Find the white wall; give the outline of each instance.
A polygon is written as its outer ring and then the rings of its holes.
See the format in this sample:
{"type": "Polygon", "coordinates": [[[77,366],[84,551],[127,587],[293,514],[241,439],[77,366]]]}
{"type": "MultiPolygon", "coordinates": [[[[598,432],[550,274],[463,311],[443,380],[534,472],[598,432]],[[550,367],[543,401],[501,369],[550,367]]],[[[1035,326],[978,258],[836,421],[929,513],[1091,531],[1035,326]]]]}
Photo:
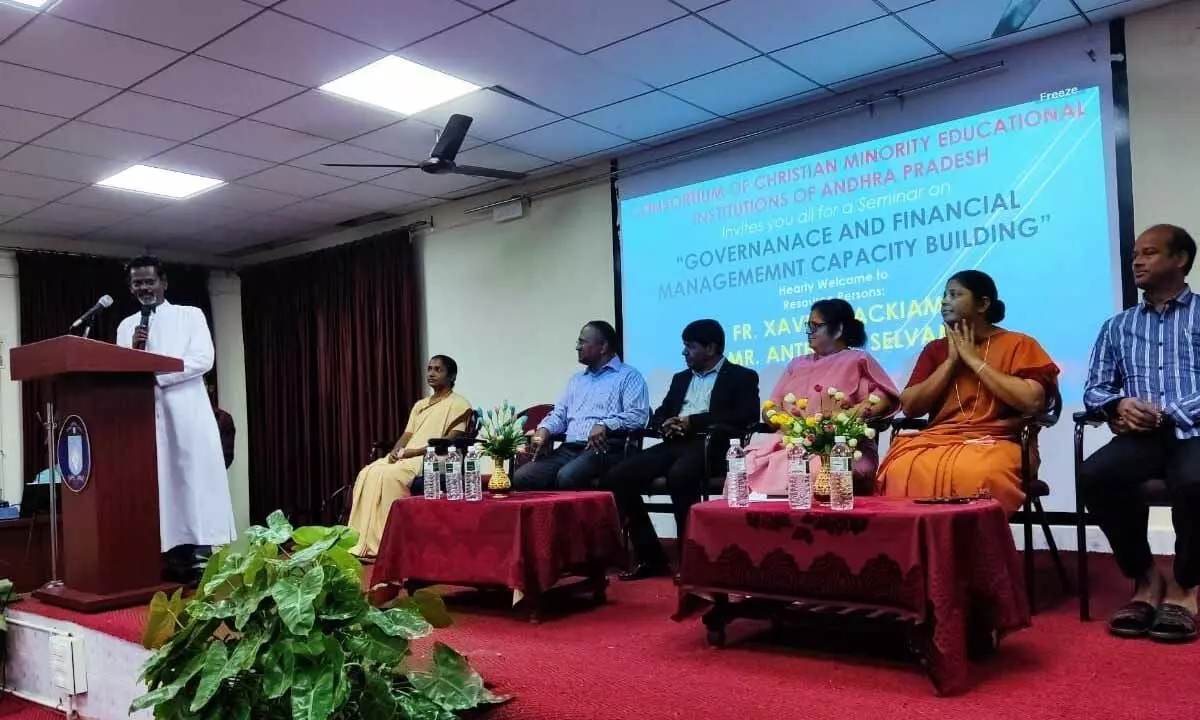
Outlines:
{"type": "Polygon", "coordinates": [[[246,377],[240,278],[234,273],[215,271],[210,275],[209,286],[212,305],[213,335],[218,376],[218,405],[232,415],[236,429],[234,462],[229,471],[229,482],[235,518],[239,532],[243,531],[250,525],[249,498],[246,377]]]}
{"type": "Polygon", "coordinates": [[[19,344],[19,323],[17,266],[14,252],[0,251],[0,499],[13,503],[18,503],[23,482],[22,469],[21,385],[10,381],[8,354],[11,348],[19,344]]]}
{"type": "MultiPolygon", "coordinates": [[[[1126,20],[1126,42],[1130,104],[1130,142],[1133,182],[1134,226],[1137,232],[1156,223],[1171,223],[1188,229],[1194,237],[1200,236],[1200,204],[1197,200],[1197,190],[1200,186],[1200,81],[1200,0],[1185,0],[1132,16],[1126,20]]],[[[1155,507],[1151,513],[1152,543],[1156,552],[1172,553],[1174,538],[1169,510],[1155,507]]],[[[1194,287],[1200,286],[1200,269],[1194,269],[1189,279],[1194,287]]]]}
{"type": "Polygon", "coordinates": [[[606,182],[535,200],[521,219],[494,224],[488,211],[464,216],[460,205],[438,208],[432,228],[418,234],[419,265],[425,286],[423,295],[425,355],[446,354],[456,359],[460,367],[458,390],[477,406],[493,406],[507,400],[519,408],[556,400],[571,373],[579,370],[574,348],[580,327],[589,320],[600,319],[615,323],[613,255],[610,190],[606,182]]]}

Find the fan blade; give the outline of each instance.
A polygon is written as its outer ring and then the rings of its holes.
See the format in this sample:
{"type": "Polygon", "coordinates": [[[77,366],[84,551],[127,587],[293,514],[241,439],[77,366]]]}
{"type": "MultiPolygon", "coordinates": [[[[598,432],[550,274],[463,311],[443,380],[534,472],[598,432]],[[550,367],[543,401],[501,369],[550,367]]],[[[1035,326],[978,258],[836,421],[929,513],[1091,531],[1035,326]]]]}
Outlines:
{"type": "Polygon", "coordinates": [[[457,155],[464,141],[464,139],[474,119],[469,116],[458,114],[453,114],[449,118],[438,139],[436,144],[431,153],[431,158],[443,161],[453,161],[457,155]]]}
{"type": "Polygon", "coordinates": [[[409,168],[413,169],[420,168],[420,165],[404,164],[373,164],[351,163],[321,163],[326,167],[348,167],[371,168],[409,168]]]}
{"type": "Polygon", "coordinates": [[[465,165],[456,165],[452,173],[456,174],[483,177],[507,180],[522,180],[528,176],[524,173],[480,167],[465,165]]]}

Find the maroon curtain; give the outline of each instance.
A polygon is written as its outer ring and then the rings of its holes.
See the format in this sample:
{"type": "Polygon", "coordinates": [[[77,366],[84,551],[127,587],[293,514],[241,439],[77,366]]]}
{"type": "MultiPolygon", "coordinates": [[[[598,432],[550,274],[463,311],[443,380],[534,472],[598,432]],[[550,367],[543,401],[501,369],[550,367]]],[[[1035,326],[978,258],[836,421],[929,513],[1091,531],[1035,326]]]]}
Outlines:
{"type": "Polygon", "coordinates": [[[241,271],[247,383],[251,520],[260,521],[274,509],[282,509],[296,523],[333,522],[321,512],[323,502],[353,478],[368,458],[371,442],[380,438],[394,439],[402,432],[410,407],[418,399],[420,359],[413,252],[407,231],[397,231],[305,256],[241,271]]]}
{"type": "MultiPolygon", "coordinates": [[[[25,344],[66,334],[71,323],[106,293],[113,297],[115,304],[95,318],[91,335],[93,339],[115,342],[117,326],[123,318],[137,311],[137,302],[130,296],[123,261],[116,259],[41,252],[17,251],[18,274],[20,343],[25,344]]],[[[23,464],[27,482],[46,466],[44,433],[37,415],[43,412],[47,397],[40,383],[24,383],[22,391],[23,464]]],[[[208,270],[198,267],[167,265],[168,287],[167,297],[173,303],[200,307],[211,322],[211,302],[208,290],[208,270]]]]}

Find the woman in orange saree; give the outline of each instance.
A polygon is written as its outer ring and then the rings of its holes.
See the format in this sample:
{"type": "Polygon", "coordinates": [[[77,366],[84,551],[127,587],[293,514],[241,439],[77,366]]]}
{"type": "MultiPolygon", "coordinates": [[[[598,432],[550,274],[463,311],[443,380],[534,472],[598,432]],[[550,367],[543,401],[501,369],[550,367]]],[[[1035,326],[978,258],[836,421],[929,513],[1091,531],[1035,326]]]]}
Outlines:
{"type": "MultiPolygon", "coordinates": [[[[1058,368],[1035,338],[995,326],[1004,319],[1004,307],[991,276],[973,269],[957,273],[947,282],[941,310],[947,337],[930,342],[921,352],[908,385],[899,399],[905,416],[914,417],[929,416],[929,427],[917,434],[895,437],[878,473],[881,494],[896,497],[930,497],[973,496],[986,489],[1011,514],[1025,501],[1021,488],[1021,452],[1018,434],[1024,417],[1043,411],[1049,396],[1057,391],[1058,368]]],[[[1035,445],[1034,468],[1038,465],[1035,445]]]]}

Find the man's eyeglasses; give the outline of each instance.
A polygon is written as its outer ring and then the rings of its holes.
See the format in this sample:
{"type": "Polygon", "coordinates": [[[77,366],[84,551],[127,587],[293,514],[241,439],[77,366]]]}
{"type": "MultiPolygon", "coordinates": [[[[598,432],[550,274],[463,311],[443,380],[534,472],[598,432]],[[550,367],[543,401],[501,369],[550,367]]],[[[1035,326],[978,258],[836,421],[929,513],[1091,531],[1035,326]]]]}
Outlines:
{"type": "Polygon", "coordinates": [[[808,335],[814,335],[823,328],[827,326],[827,323],[820,323],[808,322],[806,325],[806,330],[808,335]]]}

